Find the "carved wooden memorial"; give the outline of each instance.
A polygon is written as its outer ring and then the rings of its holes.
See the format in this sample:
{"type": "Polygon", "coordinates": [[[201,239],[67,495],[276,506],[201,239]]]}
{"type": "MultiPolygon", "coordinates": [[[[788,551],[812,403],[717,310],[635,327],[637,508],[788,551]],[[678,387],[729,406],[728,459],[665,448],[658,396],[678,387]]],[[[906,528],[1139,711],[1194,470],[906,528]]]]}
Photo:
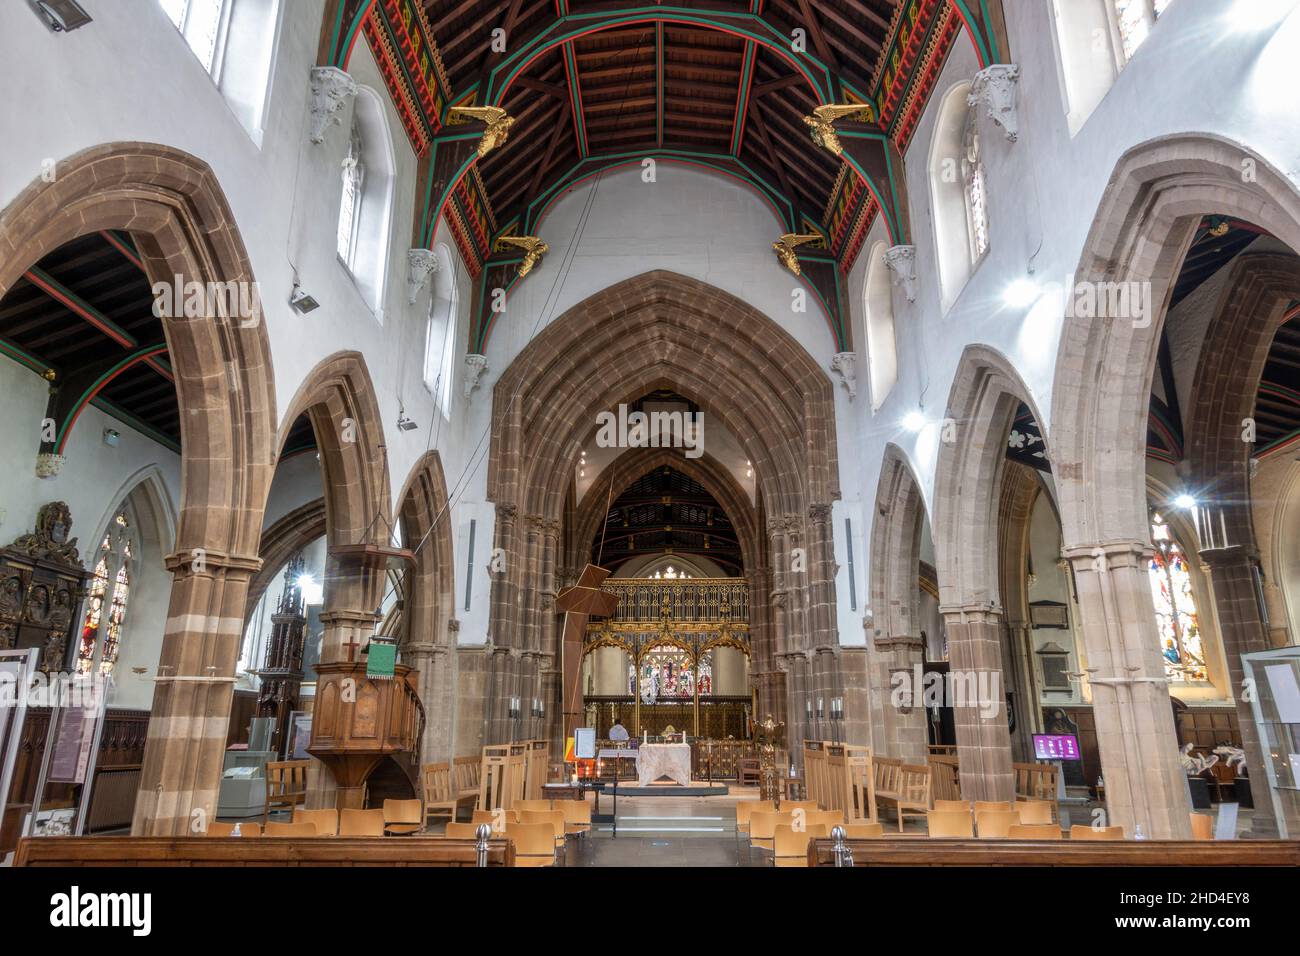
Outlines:
{"type": "Polygon", "coordinates": [[[50,502],[39,509],[34,532],[22,535],[0,553],[0,649],[36,647],[40,652],[39,668],[46,672],[64,670],[71,647],[76,645],[73,638],[88,575],[80,561],[76,539],[69,536],[72,524],[68,505],[63,502],[50,502]]]}

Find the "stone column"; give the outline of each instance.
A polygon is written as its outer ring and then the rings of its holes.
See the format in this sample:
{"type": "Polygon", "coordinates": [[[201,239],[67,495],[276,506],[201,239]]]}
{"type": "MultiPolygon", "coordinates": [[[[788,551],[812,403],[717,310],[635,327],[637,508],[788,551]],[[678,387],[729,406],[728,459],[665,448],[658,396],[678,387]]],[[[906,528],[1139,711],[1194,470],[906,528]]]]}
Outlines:
{"type": "Polygon", "coordinates": [[[963,799],[1005,801],[1015,798],[1015,789],[1006,708],[1000,637],[1001,612],[990,605],[941,606],[949,638],[950,659],[947,688],[953,709],[963,799]]]}
{"type": "Polygon", "coordinates": [[[1092,547],[1065,548],[1064,553],[1074,570],[1079,605],[1080,631],[1087,652],[1089,681],[1106,793],[1109,825],[1122,825],[1130,838],[1137,823],[1151,839],[1190,839],[1190,806],[1178,749],[1168,689],[1159,650],[1147,568],[1152,549],[1146,541],[1112,541],[1092,547]]]}
{"type": "Polygon", "coordinates": [[[419,693],[426,712],[426,724],[421,744],[420,763],[449,762],[454,755],[452,738],[457,700],[454,649],[430,642],[411,643],[402,649],[403,662],[417,670],[419,693]]]}
{"type": "Polygon", "coordinates": [[[872,692],[870,675],[871,661],[868,648],[853,646],[841,648],[840,672],[844,705],[843,736],[844,742],[855,745],[872,747],[874,753],[883,753],[873,738],[874,721],[873,704],[875,696],[872,692]]]}
{"type": "Polygon", "coordinates": [[[132,824],[133,836],[188,836],[215,819],[235,678],[234,674],[244,630],[244,605],[250,578],[260,565],[258,557],[187,551],[169,555],[165,564],[174,576],[144,754],[141,781],[132,824]]]}
{"type": "Polygon", "coordinates": [[[873,641],[879,659],[882,724],[880,737],[882,755],[901,758],[909,763],[923,765],[927,762],[928,752],[927,713],[920,683],[925,678],[921,638],[918,634],[880,637],[873,641]],[[897,680],[906,682],[899,694],[895,694],[896,673],[902,676],[897,680]]]}
{"type": "Polygon", "coordinates": [[[1276,837],[1279,833],[1272,802],[1268,793],[1268,779],[1251,705],[1242,692],[1245,674],[1240,655],[1270,649],[1269,635],[1260,610],[1255,573],[1258,555],[1242,546],[1202,550],[1200,554],[1209,570],[1220,635],[1223,644],[1230,693],[1233,698],[1255,806],[1252,817],[1252,835],[1276,837]]]}

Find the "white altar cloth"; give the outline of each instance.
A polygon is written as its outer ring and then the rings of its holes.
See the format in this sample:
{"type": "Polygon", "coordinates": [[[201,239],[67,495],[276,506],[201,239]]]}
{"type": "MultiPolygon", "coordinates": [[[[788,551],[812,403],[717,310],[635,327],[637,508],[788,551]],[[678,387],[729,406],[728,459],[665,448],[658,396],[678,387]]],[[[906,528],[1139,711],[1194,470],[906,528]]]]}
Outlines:
{"type": "Polygon", "coordinates": [[[668,776],[675,782],[682,786],[689,786],[691,781],[691,752],[689,744],[679,743],[677,744],[644,744],[639,748],[638,767],[638,785],[643,787],[649,785],[662,776],[668,776]]]}

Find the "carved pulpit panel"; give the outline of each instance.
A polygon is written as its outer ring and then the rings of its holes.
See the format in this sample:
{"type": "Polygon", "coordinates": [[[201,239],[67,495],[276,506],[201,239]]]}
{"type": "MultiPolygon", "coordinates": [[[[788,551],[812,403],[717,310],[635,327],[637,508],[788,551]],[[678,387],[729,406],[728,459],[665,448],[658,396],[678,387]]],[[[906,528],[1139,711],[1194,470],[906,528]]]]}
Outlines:
{"type": "Polygon", "coordinates": [[[70,537],[72,523],[68,506],[62,502],[50,502],[39,509],[34,532],[22,535],[0,553],[0,649],[21,649],[35,647],[40,651],[39,668],[46,672],[65,670],[70,646],[75,646],[73,630],[77,622],[88,575],[80,562],[76,538],[70,537]]]}

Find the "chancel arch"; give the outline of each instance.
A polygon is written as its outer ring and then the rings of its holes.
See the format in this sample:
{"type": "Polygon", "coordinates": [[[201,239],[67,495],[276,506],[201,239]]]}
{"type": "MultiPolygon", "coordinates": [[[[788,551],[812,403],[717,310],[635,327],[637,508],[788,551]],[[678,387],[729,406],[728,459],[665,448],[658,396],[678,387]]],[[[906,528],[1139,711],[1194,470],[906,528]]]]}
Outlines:
{"type": "MultiPolygon", "coordinates": [[[[554,667],[557,651],[553,618],[532,612],[537,594],[553,593],[562,583],[556,577],[560,524],[583,442],[600,413],[666,386],[698,404],[706,419],[719,421],[745,447],[766,512],[768,545],[772,554],[773,658],[786,664],[787,726],[793,740],[809,729],[804,706],[817,688],[829,698],[837,677],[830,505],[839,495],[832,390],[830,378],[789,334],[746,303],[695,280],[668,272],[652,272],[614,285],[563,314],[515,358],[494,388],[492,445],[489,459],[488,496],[498,506],[495,545],[507,556],[506,571],[493,580],[491,636],[497,652],[488,734],[504,731],[501,705],[507,697],[533,698],[537,679],[516,667],[517,654],[535,655],[554,667]],[[803,548],[798,564],[788,557],[803,548]]],[[[754,675],[759,687],[780,685],[781,677],[754,675]]],[[[758,709],[774,707],[772,691],[758,709]]]]}

